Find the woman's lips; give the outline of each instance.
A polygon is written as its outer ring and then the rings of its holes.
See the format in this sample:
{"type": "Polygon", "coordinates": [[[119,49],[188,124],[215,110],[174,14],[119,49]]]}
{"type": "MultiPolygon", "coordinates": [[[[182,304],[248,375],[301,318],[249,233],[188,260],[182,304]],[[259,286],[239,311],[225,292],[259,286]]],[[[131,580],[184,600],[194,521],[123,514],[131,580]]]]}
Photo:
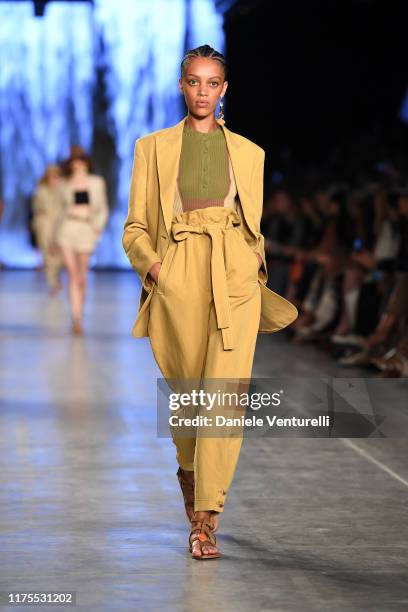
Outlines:
{"type": "Polygon", "coordinates": [[[208,106],[209,104],[209,102],[197,101],[196,105],[197,104],[199,106],[208,106]]]}

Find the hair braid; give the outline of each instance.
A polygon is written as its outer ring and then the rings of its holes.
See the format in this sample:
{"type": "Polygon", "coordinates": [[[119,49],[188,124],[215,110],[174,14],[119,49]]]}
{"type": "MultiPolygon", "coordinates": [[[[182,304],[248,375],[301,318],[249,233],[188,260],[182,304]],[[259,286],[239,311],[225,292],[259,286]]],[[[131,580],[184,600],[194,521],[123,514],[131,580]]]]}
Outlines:
{"type": "Polygon", "coordinates": [[[227,77],[227,70],[226,61],[224,55],[217,51],[213,48],[207,44],[205,44],[190,50],[186,52],[183,59],[181,63],[181,76],[183,77],[185,73],[185,70],[188,64],[193,58],[200,57],[207,57],[218,61],[222,64],[224,71],[224,81],[227,77]]]}

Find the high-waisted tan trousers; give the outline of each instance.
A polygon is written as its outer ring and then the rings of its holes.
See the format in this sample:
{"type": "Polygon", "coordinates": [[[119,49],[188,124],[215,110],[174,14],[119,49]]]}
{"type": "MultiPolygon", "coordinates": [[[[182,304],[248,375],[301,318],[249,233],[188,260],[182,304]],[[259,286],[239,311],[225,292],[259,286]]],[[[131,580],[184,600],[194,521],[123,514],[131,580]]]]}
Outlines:
{"type": "MultiPolygon", "coordinates": [[[[258,280],[259,260],[245,240],[239,215],[234,210],[221,207],[209,207],[176,214],[172,220],[170,243],[162,264],[151,301],[148,333],[153,353],[159,368],[166,379],[250,379],[261,312],[261,292],[258,280]]],[[[242,444],[243,437],[176,437],[171,430],[177,451],[176,457],[181,468],[195,471],[195,510],[208,510],[223,511],[227,493],[233,478],[242,444]]]]}

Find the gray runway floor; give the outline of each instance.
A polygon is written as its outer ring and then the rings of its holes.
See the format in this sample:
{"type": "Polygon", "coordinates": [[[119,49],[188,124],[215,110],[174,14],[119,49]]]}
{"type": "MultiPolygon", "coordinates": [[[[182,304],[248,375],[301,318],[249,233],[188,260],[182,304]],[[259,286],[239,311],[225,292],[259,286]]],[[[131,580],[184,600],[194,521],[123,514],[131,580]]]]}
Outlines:
{"type": "MultiPolygon", "coordinates": [[[[156,377],[160,375],[151,353],[148,339],[133,339],[129,333],[137,311],[139,286],[134,273],[91,273],[85,338],[71,338],[66,295],[48,298],[40,272],[0,272],[0,428],[1,492],[0,557],[0,591],[39,592],[76,591],[78,610],[245,611],[323,611],[347,612],[408,610],[408,468],[406,439],[357,439],[255,438],[245,440],[217,537],[223,559],[200,563],[191,559],[187,547],[189,529],[176,476],[175,447],[170,439],[156,437],[156,377]]],[[[259,336],[253,376],[359,376],[362,372],[341,370],[316,347],[293,346],[280,334],[259,336]]]]}

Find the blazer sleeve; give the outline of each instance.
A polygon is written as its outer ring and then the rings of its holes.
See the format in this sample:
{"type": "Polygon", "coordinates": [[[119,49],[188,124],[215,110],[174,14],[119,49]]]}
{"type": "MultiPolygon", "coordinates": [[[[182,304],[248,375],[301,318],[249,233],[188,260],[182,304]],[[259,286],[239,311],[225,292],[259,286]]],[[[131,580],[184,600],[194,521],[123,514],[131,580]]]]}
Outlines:
{"type": "Polygon", "coordinates": [[[133,164],[128,205],[128,213],[125,221],[122,241],[123,247],[132,266],[137,272],[141,280],[143,286],[148,292],[152,287],[153,281],[147,276],[150,269],[154,263],[161,262],[161,259],[153,247],[151,239],[148,232],[147,217],[147,164],[140,140],[139,138],[135,143],[133,164]]]}
{"type": "Polygon", "coordinates": [[[268,277],[265,254],[264,241],[264,237],[260,231],[260,227],[263,209],[264,181],[264,171],[265,151],[261,148],[259,153],[256,157],[252,174],[252,187],[254,214],[254,223],[256,231],[256,242],[251,245],[255,253],[258,253],[262,259],[262,264],[259,270],[259,277],[263,285],[267,283],[268,277]]]}

